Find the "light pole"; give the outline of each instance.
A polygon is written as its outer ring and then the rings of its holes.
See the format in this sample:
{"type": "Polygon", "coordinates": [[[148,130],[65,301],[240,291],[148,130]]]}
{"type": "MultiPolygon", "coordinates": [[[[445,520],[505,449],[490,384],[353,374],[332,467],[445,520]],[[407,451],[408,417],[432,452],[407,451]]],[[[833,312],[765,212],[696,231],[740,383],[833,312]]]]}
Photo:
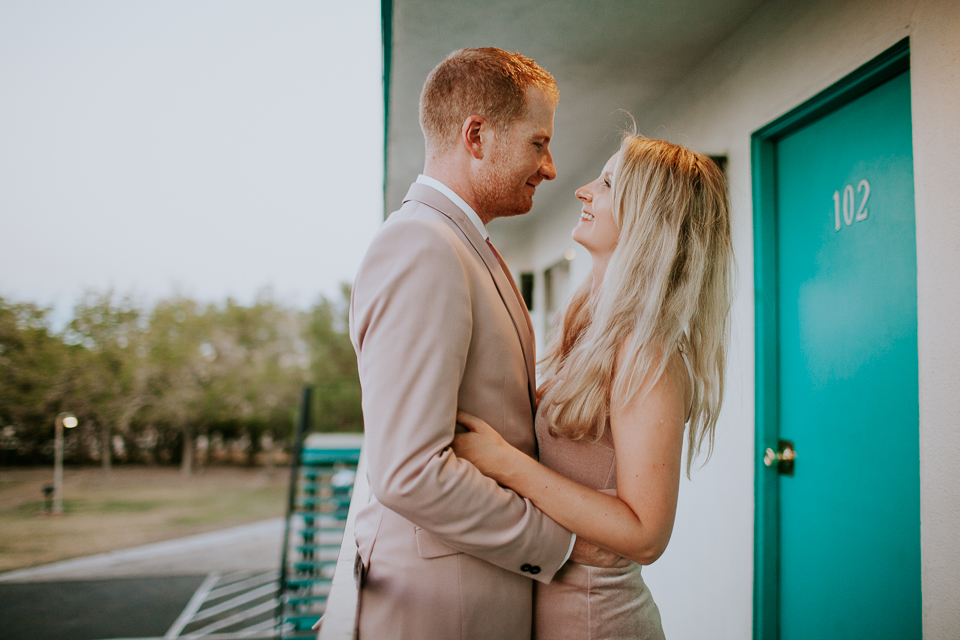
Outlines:
{"type": "Polygon", "coordinates": [[[67,412],[62,412],[56,417],[54,483],[54,500],[52,513],[59,514],[63,512],[62,494],[63,480],[63,431],[64,427],[69,428],[77,427],[78,421],[74,414],[67,412]]]}

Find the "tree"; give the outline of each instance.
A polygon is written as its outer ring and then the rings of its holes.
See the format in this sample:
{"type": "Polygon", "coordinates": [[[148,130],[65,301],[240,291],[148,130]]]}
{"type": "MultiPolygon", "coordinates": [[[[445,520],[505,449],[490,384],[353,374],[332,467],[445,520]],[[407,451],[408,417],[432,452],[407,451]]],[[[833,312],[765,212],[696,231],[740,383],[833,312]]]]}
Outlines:
{"type": "Polygon", "coordinates": [[[310,372],[317,399],[316,423],[319,431],[361,431],[363,423],[360,401],[360,385],[356,355],[347,331],[350,287],[342,284],[339,304],[322,297],[306,314],[304,337],[311,355],[310,372]]]}
{"type": "Polygon", "coordinates": [[[103,293],[87,292],[74,309],[74,317],[64,332],[64,342],[82,346],[87,354],[83,366],[74,366],[78,395],[78,409],[83,406],[99,426],[101,435],[100,441],[101,463],[105,472],[110,472],[112,456],[111,433],[127,434],[132,420],[138,411],[154,400],[148,389],[154,368],[146,357],[147,332],[149,325],[143,311],[129,294],[115,302],[113,291],[103,293]]]}
{"type": "Polygon", "coordinates": [[[119,296],[110,291],[85,293],[74,308],[73,318],[59,336],[50,329],[49,310],[27,303],[12,303],[0,298],[0,450],[19,449],[18,459],[38,459],[51,444],[53,418],[61,409],[75,412],[83,425],[92,425],[98,430],[103,470],[111,469],[113,435],[138,436],[134,442],[164,459],[176,458],[173,448],[181,446],[180,463],[185,475],[194,472],[196,436],[216,430],[251,442],[249,461],[267,432],[270,440],[283,439],[291,434],[301,387],[308,382],[315,385],[318,409],[314,425],[322,431],[351,431],[363,428],[356,358],[347,333],[348,288],[344,286],[342,298],[334,302],[321,297],[307,312],[278,303],[266,289],[248,306],[229,298],[222,304],[201,303],[178,294],[147,307],[129,296],[119,296]]]}
{"type": "Polygon", "coordinates": [[[5,445],[15,449],[21,458],[36,459],[40,452],[40,444],[52,436],[53,418],[60,408],[69,375],[69,349],[50,331],[49,310],[30,303],[14,303],[0,297],[0,425],[6,429],[5,445]]]}
{"type": "Polygon", "coordinates": [[[208,425],[231,426],[236,430],[246,433],[252,443],[251,458],[264,432],[269,431],[274,436],[289,430],[296,404],[298,390],[305,380],[309,358],[302,338],[298,312],[276,303],[268,290],[261,293],[253,305],[243,306],[229,298],[223,307],[210,308],[212,331],[201,347],[213,367],[204,407],[204,423],[208,425]]]}
{"type": "Polygon", "coordinates": [[[191,299],[179,296],[169,300],[163,300],[156,305],[150,318],[150,331],[146,346],[149,359],[156,372],[150,379],[150,392],[154,399],[151,409],[151,416],[154,420],[171,424],[182,436],[181,472],[185,475],[192,475],[194,468],[194,440],[198,418],[202,413],[205,391],[211,380],[211,364],[205,356],[202,348],[210,319],[206,311],[191,299]]]}

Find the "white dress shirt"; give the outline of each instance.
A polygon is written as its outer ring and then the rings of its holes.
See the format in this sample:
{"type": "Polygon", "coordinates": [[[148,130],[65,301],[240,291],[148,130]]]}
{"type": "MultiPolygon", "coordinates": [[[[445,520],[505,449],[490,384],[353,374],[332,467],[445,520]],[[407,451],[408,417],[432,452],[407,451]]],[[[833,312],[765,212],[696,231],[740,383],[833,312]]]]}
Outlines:
{"type": "Polygon", "coordinates": [[[480,233],[484,240],[489,240],[489,235],[483,223],[476,212],[457,194],[451,189],[440,181],[428,176],[421,174],[417,177],[416,183],[423,184],[432,187],[447,197],[464,212],[480,233]]]}

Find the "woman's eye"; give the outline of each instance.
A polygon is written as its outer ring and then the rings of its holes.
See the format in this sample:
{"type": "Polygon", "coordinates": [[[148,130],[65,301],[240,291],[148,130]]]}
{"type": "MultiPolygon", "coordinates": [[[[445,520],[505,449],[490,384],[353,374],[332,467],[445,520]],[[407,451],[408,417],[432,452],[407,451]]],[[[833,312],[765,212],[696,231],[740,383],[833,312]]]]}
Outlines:
{"type": "Polygon", "coordinates": [[[605,179],[604,178],[603,184],[608,188],[612,187],[611,186],[611,182],[609,180],[605,179]]]}

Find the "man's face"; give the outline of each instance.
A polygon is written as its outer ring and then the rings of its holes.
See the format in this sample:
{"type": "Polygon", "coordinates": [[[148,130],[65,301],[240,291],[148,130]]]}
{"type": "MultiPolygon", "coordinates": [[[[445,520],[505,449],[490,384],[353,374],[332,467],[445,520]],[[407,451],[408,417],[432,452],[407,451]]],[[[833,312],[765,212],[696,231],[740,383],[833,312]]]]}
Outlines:
{"type": "Polygon", "coordinates": [[[553,135],[554,117],[554,105],[540,89],[530,88],[527,92],[527,114],[494,137],[493,143],[485,153],[475,187],[477,210],[481,217],[492,219],[524,214],[531,210],[536,187],[544,180],[551,180],[557,177],[549,145],[553,135]]]}

